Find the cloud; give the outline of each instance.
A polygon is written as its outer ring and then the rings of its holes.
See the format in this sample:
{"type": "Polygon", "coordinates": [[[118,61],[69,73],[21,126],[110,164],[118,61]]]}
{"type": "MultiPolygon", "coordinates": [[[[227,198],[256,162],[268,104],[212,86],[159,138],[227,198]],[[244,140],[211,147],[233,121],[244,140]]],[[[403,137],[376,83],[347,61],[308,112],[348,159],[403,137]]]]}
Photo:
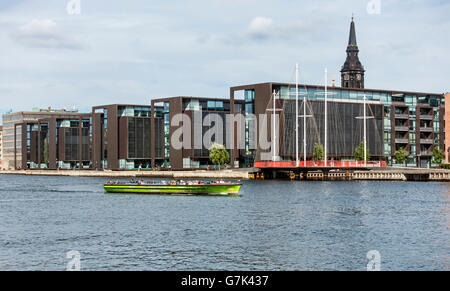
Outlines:
{"type": "Polygon", "coordinates": [[[55,21],[48,19],[36,19],[20,27],[9,35],[16,43],[26,47],[39,48],[67,49],[70,50],[78,50],[82,49],[81,44],[63,34],[58,28],[55,21]]]}
{"type": "MultiPolygon", "coordinates": [[[[272,44],[276,45],[289,42],[294,45],[309,43],[323,43],[341,32],[340,19],[317,14],[312,17],[303,17],[284,19],[274,19],[262,16],[255,17],[245,26],[238,27],[232,31],[228,31],[206,34],[200,36],[196,38],[197,42],[203,44],[216,42],[222,44],[230,45],[234,46],[238,45],[259,44],[263,42],[273,41],[272,44]],[[328,38],[324,38],[325,34],[328,38]]],[[[349,36],[344,33],[344,39],[349,36]]],[[[347,24],[344,29],[347,30],[347,24]]]]}
{"type": "Polygon", "coordinates": [[[0,0],[0,41],[2,48],[0,90],[1,99],[23,109],[34,107],[64,107],[75,101],[80,108],[88,108],[94,104],[109,103],[126,103],[147,104],[150,98],[179,95],[228,97],[230,86],[270,81],[295,82],[295,62],[300,63],[301,83],[318,84],[323,83],[323,69],[326,65],[339,84],[341,64],[345,61],[351,15],[354,11],[361,62],[366,66],[366,86],[370,88],[433,92],[448,91],[448,77],[450,70],[449,36],[450,32],[450,0],[416,0],[411,3],[399,0],[382,1],[382,12],[378,15],[368,15],[366,9],[368,0],[327,0],[323,1],[291,0],[194,0],[188,1],[136,0],[129,3],[118,0],[82,1],[82,14],[75,16],[67,15],[66,0],[20,0],[20,6],[11,0],[0,0]],[[59,84],[46,87],[42,84],[59,84]]]}
{"type": "Polygon", "coordinates": [[[271,32],[273,21],[271,18],[261,17],[255,17],[251,22],[249,26],[249,30],[248,32],[251,37],[258,38],[267,38],[271,32]]]}

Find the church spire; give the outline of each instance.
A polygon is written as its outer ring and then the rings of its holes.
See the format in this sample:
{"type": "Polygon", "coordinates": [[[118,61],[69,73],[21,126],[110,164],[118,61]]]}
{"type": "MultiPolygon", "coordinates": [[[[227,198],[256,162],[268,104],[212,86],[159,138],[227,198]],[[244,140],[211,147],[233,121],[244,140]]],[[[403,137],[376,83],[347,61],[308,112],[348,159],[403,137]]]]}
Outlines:
{"type": "Polygon", "coordinates": [[[355,25],[353,17],[352,18],[350,29],[349,41],[348,46],[356,46],[357,48],[356,32],[355,25]]]}
{"type": "Polygon", "coordinates": [[[350,27],[349,40],[346,52],[347,52],[347,59],[342,67],[341,74],[341,79],[342,87],[349,88],[364,88],[364,76],[365,70],[359,59],[359,49],[357,43],[356,36],[356,32],[354,20],[353,15],[350,27]]]}

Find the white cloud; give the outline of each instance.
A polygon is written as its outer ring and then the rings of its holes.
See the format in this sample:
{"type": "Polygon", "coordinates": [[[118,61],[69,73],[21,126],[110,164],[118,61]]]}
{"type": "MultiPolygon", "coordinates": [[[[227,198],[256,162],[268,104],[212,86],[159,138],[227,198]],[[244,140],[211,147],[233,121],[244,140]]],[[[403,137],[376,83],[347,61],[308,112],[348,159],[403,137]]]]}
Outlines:
{"type": "Polygon", "coordinates": [[[272,27],[273,20],[271,18],[261,17],[255,17],[251,22],[249,26],[249,32],[252,36],[259,37],[265,37],[269,34],[272,27]]]}
{"type": "Polygon", "coordinates": [[[56,22],[50,19],[35,19],[30,22],[20,27],[10,35],[14,41],[24,46],[28,47],[64,49],[82,49],[82,45],[67,36],[58,29],[56,22]]]}
{"type": "Polygon", "coordinates": [[[34,19],[36,20],[33,20],[29,23],[19,28],[19,32],[25,35],[40,34],[47,34],[54,33],[56,28],[56,23],[52,20],[48,19],[38,20],[34,19]]]}

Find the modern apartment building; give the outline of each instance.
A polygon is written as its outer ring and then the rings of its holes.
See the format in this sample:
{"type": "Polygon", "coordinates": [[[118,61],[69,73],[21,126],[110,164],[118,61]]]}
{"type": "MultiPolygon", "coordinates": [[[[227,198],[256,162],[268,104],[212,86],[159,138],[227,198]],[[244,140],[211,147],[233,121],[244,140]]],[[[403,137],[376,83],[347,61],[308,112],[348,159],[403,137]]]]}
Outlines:
{"type": "Polygon", "coordinates": [[[83,169],[90,168],[91,137],[90,114],[55,114],[50,117],[38,119],[37,121],[26,121],[19,125],[21,129],[21,169],[83,169]]]}
{"type": "Polygon", "coordinates": [[[3,139],[2,143],[3,147],[3,167],[7,169],[24,169],[24,166],[30,164],[28,157],[24,158],[26,156],[22,153],[29,152],[31,144],[31,134],[29,137],[28,134],[27,124],[36,123],[40,120],[53,117],[70,118],[73,116],[79,116],[79,112],[64,110],[66,109],[58,110],[50,108],[46,109],[34,109],[31,111],[24,111],[5,114],[2,116],[3,120],[3,139]]]}
{"type": "MultiPolygon", "coordinates": [[[[210,165],[208,148],[204,141],[205,134],[219,123],[222,125],[219,128],[220,133],[211,136],[211,141],[226,145],[228,143],[232,142],[236,137],[226,125],[227,121],[226,116],[239,113],[243,113],[243,101],[235,101],[227,99],[179,96],[181,97],[162,98],[152,100],[152,107],[160,105],[163,109],[162,114],[164,122],[163,132],[163,146],[162,156],[156,158],[155,162],[160,158],[174,169],[191,169],[206,168],[210,165]],[[171,142],[173,134],[181,129],[183,130],[183,148],[175,147],[171,142]],[[182,114],[189,120],[184,119],[174,125],[173,121],[176,116],[182,114]],[[212,120],[216,118],[220,120],[212,120]]],[[[235,164],[239,168],[238,159],[235,164]]],[[[157,130],[153,134],[158,135],[157,130]]]]}
{"type": "Polygon", "coordinates": [[[159,158],[162,160],[163,139],[162,141],[163,125],[162,108],[158,107],[153,108],[149,105],[141,105],[111,104],[113,105],[95,106],[92,110],[92,167],[96,169],[148,169],[152,167],[152,156],[154,160],[159,158]],[[157,134],[152,133],[152,128],[157,134]]]}
{"type": "MultiPolygon", "coordinates": [[[[356,148],[363,140],[363,112],[364,96],[366,96],[366,110],[369,117],[367,124],[368,147],[372,160],[385,160],[390,165],[395,165],[394,153],[402,147],[410,154],[406,165],[411,166],[427,167],[432,165],[432,152],[435,147],[445,148],[444,114],[444,94],[396,91],[331,87],[328,90],[328,133],[327,144],[330,158],[338,160],[352,159],[356,148]]],[[[231,88],[231,100],[237,95],[245,95],[245,114],[265,114],[273,108],[273,95],[277,96],[276,105],[280,120],[278,141],[281,160],[294,160],[295,146],[295,84],[271,83],[247,85],[231,88]]],[[[314,143],[323,144],[325,139],[324,134],[324,86],[299,85],[299,112],[303,114],[303,102],[306,97],[306,109],[308,117],[306,122],[307,134],[307,158],[312,159],[314,143]]],[[[255,149],[247,148],[246,157],[250,165],[252,159],[261,160],[260,153],[266,152],[257,146],[255,149]]],[[[299,117],[299,144],[303,145],[303,134],[304,119],[299,117]]],[[[299,150],[303,157],[303,146],[299,150]]],[[[251,125],[248,130],[253,130],[251,125]]],[[[254,133],[250,132],[249,137],[254,133]]]]}

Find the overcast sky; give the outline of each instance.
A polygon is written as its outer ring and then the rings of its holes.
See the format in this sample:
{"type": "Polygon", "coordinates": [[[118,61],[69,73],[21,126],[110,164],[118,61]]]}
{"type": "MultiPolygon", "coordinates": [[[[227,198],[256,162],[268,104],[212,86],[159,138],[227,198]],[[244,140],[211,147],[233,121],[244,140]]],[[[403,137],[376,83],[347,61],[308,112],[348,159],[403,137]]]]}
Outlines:
{"type": "Polygon", "coordinates": [[[0,0],[0,114],[9,111],[29,110],[34,107],[73,108],[88,112],[93,105],[118,103],[149,104],[151,98],[183,95],[188,96],[229,97],[229,86],[273,81],[295,82],[294,71],[296,62],[300,63],[301,83],[322,84],[325,66],[340,85],[340,68],[344,62],[351,17],[355,13],[356,29],[361,61],[366,69],[366,88],[392,89],[439,93],[450,91],[450,0],[380,0],[381,10],[378,15],[375,8],[367,10],[368,0],[332,0],[328,1],[272,0],[169,0],[164,1],[140,0],[81,0],[81,14],[68,14],[66,7],[69,0],[0,0]]]}

